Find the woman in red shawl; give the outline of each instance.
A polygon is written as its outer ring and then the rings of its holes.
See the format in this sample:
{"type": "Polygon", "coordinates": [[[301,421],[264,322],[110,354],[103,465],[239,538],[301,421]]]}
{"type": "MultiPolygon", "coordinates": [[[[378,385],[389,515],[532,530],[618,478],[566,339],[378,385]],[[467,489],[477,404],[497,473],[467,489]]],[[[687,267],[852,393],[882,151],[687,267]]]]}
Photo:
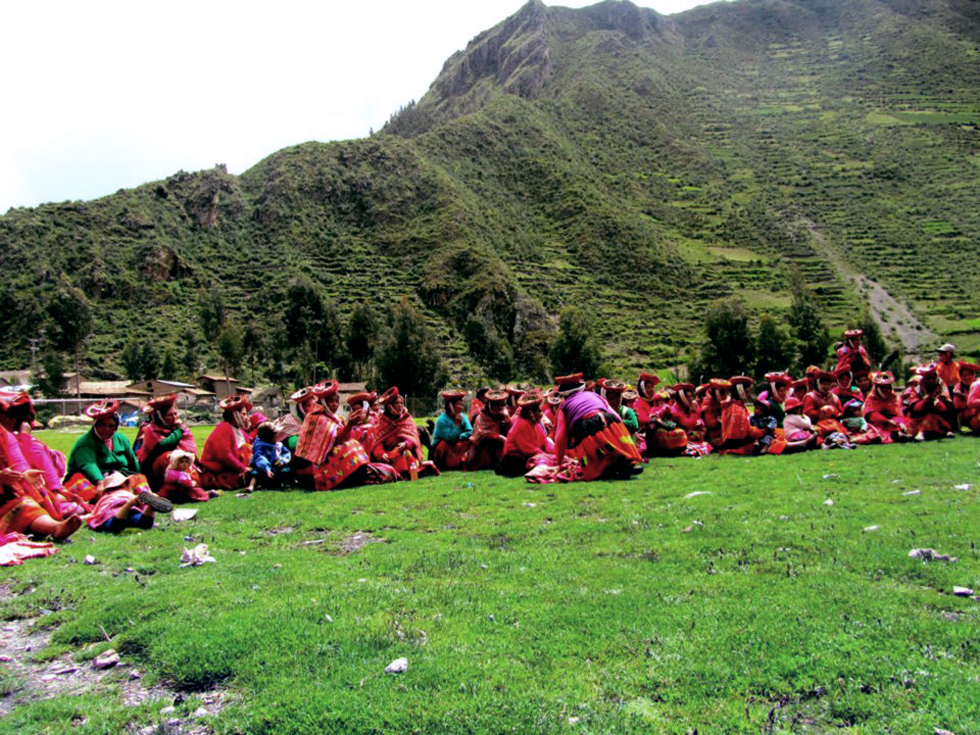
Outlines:
{"type": "Polygon", "coordinates": [[[674,405],[666,391],[660,391],[650,401],[651,406],[646,434],[646,456],[679,456],[685,452],[688,442],[687,431],[679,425],[674,415],[674,405]]]}
{"type": "Polygon", "coordinates": [[[724,403],[728,401],[731,383],[727,380],[712,377],[706,385],[701,403],[701,415],[705,428],[705,440],[716,450],[720,449],[724,443],[722,423],[722,411],[724,403]]]}
{"type": "Polygon", "coordinates": [[[417,428],[411,414],[406,410],[403,396],[399,392],[397,387],[393,386],[379,397],[383,410],[374,431],[372,453],[372,459],[391,465],[403,480],[414,480],[425,474],[440,475],[439,471],[431,461],[426,462],[422,461],[422,446],[417,428]]]}
{"type": "Polygon", "coordinates": [[[368,443],[368,437],[372,436],[378,415],[373,409],[378,397],[375,391],[364,391],[351,395],[347,399],[349,417],[355,410],[359,410],[363,418],[358,425],[351,427],[350,437],[360,442],[370,455],[370,447],[368,443]]]}
{"type": "Polygon", "coordinates": [[[206,440],[200,463],[203,469],[200,474],[201,483],[203,487],[210,489],[232,490],[246,487],[249,482],[249,464],[251,457],[251,446],[247,438],[248,421],[247,404],[244,398],[236,395],[227,398],[218,403],[223,412],[223,419],[206,440]]]}
{"type": "Polygon", "coordinates": [[[833,393],[838,396],[842,407],[850,401],[853,400],[863,401],[863,394],[857,389],[852,386],[853,378],[851,370],[846,367],[835,369],[834,374],[836,379],[836,383],[832,389],[833,393]]]}
{"type": "Polygon", "coordinates": [[[761,447],[760,441],[767,435],[767,430],[751,425],[749,414],[745,404],[752,399],[749,389],[752,385],[752,378],[745,376],[735,376],[730,379],[731,395],[727,400],[722,402],[721,419],[722,435],[721,454],[747,455],[757,453],[761,447]]]}
{"type": "Polygon", "coordinates": [[[855,393],[861,394],[859,400],[863,401],[871,392],[873,387],[870,371],[864,370],[853,372],[853,377],[855,393]]]}
{"type": "Polygon", "coordinates": [[[881,372],[873,374],[872,379],[873,388],[864,401],[862,410],[865,420],[877,429],[881,435],[883,443],[890,443],[900,437],[907,436],[906,420],[902,408],[900,396],[893,391],[894,377],[890,372],[881,372]]]}
{"type": "Polygon", "coordinates": [[[695,433],[699,436],[703,434],[704,427],[699,408],[694,396],[695,386],[690,383],[678,383],[672,387],[673,394],[669,404],[671,419],[687,434],[689,439],[691,434],[695,433]]]}
{"type": "Polygon", "coordinates": [[[953,405],[957,412],[958,426],[974,432],[980,432],[980,386],[977,376],[980,371],[980,365],[964,361],[959,361],[959,380],[952,392],[953,405]],[[970,404],[973,399],[975,404],[970,404]]]}
{"type": "Polygon", "coordinates": [[[83,525],[79,515],[72,515],[56,521],[38,498],[43,481],[43,473],[38,470],[30,469],[22,471],[15,470],[4,463],[0,468],[0,538],[10,534],[33,534],[52,537],[58,541],[67,538],[83,525]]]}
{"type": "Polygon", "coordinates": [[[916,368],[916,373],[921,379],[910,392],[908,406],[909,430],[916,441],[941,438],[953,435],[949,415],[952,404],[947,388],[939,377],[936,364],[933,363],[916,368]]]}
{"type": "Polygon", "coordinates": [[[819,369],[814,371],[812,380],[816,388],[807,393],[803,401],[803,413],[810,418],[815,426],[822,418],[838,418],[842,416],[842,405],[838,396],[833,393],[833,387],[837,381],[833,373],[819,369]],[[828,405],[833,410],[825,412],[821,410],[828,405]]]}
{"type": "Polygon", "coordinates": [[[659,377],[653,374],[643,372],[638,375],[637,390],[639,396],[632,407],[633,410],[636,415],[639,426],[638,434],[646,434],[646,429],[650,421],[650,416],[654,401],[654,398],[657,392],[656,387],[661,381],[659,377]]]}
{"type": "Polygon", "coordinates": [[[473,422],[473,432],[470,438],[470,452],[466,460],[469,470],[494,469],[502,458],[504,444],[511,425],[511,419],[506,409],[507,393],[503,391],[488,391],[485,395],[485,404],[473,422]]]}
{"type": "Polygon", "coordinates": [[[151,489],[174,502],[188,500],[206,502],[210,497],[208,493],[202,489],[198,468],[192,465],[190,473],[194,488],[183,492],[168,487],[170,494],[161,492],[169,465],[171,451],[178,449],[192,455],[196,464],[198,453],[196,442],[189,428],[181,421],[176,404],[176,393],[148,400],[144,410],[151,418],[143,427],[141,438],[136,454],[142,472],[148,479],[151,489]]]}
{"type": "Polygon", "coordinates": [[[353,408],[346,422],[337,413],[340,406],[339,384],[332,380],[313,386],[310,390],[314,400],[304,402],[306,410],[303,424],[296,447],[296,456],[310,462],[314,488],[321,491],[337,489],[366,482],[366,468],[370,461],[368,454],[361,443],[351,437],[352,432],[365,419],[361,407],[353,408]]]}
{"type": "Polygon", "coordinates": [[[852,373],[862,370],[871,370],[871,360],[865,348],[860,342],[863,335],[863,329],[852,329],[844,332],[845,340],[836,351],[837,361],[835,372],[845,369],[852,373]]]}
{"type": "Polygon", "coordinates": [[[505,441],[503,455],[496,469],[497,474],[510,477],[522,475],[540,464],[551,466],[555,464],[555,444],[547,435],[542,423],[543,413],[542,407],[543,397],[539,392],[533,391],[522,396],[517,400],[518,414],[512,424],[505,441]]]}

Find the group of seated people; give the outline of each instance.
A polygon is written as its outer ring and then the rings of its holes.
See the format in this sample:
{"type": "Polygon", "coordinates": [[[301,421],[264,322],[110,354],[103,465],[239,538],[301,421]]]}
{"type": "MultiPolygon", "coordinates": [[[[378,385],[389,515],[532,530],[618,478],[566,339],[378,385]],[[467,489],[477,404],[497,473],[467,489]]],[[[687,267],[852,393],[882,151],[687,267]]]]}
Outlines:
{"type": "MultiPolygon", "coordinates": [[[[833,371],[811,366],[799,380],[784,372],[767,373],[758,393],[751,377],[712,378],[697,386],[684,382],[664,388],[656,374],[640,373],[635,390],[620,380],[602,378],[582,383],[580,391],[595,394],[613,423],[619,418],[642,457],[703,456],[712,453],[743,455],[792,453],[810,449],[947,438],[962,430],[980,434],[980,384],[977,363],[953,360],[954,346],[948,343],[937,349],[937,360],[917,367],[903,392],[896,391],[893,373],[873,370],[860,330],[848,330],[836,351],[837,362],[833,371]]],[[[568,429],[578,415],[567,411],[569,395],[560,383],[544,391],[508,388],[478,390],[468,414],[464,411],[462,392],[444,392],[445,409],[434,425],[432,457],[439,469],[494,469],[505,476],[523,474],[532,481],[575,479],[575,473],[549,472],[567,456],[568,429]]],[[[581,475],[591,480],[591,471],[581,475]]]]}
{"type": "Polygon", "coordinates": [[[119,433],[118,402],[100,402],[88,407],[84,413],[92,420],[92,428],[79,438],[67,460],[62,453],[51,449],[32,434],[36,412],[28,393],[0,393],[0,544],[17,543],[27,534],[65,539],[86,523],[92,530],[118,533],[128,527],[152,528],[155,513],[172,511],[172,502],[152,492],[131,444],[124,434],[119,433]]]}
{"type": "Polygon", "coordinates": [[[472,400],[468,414],[464,409],[464,391],[443,391],[444,411],[435,422],[432,434],[430,456],[440,470],[492,470],[503,476],[525,476],[528,481],[542,483],[600,479],[625,479],[642,471],[641,445],[637,441],[637,428],[620,408],[625,384],[616,380],[585,381],[580,373],[555,378],[555,386],[544,391],[505,387],[495,390],[480,388],[472,400]]]}
{"type": "Polygon", "coordinates": [[[152,529],[156,512],[171,512],[174,503],[208,501],[222,491],[297,484],[308,489],[331,490],[356,485],[408,480],[439,472],[432,462],[424,460],[421,437],[397,387],[382,393],[360,393],[347,399],[351,410],[345,419],[339,414],[340,400],[337,381],[328,381],[299,391],[290,397],[291,413],[269,422],[244,396],[232,396],[219,403],[223,418],[208,437],[200,454],[194,436],[180,417],[175,394],[149,400],[143,410],[145,419],[133,444],[121,431],[118,401],[99,401],[83,411],[93,424],[76,442],[67,459],[32,435],[36,413],[28,393],[0,393],[0,545],[18,542],[26,534],[65,539],[85,524],[95,531],[118,533],[128,528],[152,529]]]}
{"type": "Polygon", "coordinates": [[[449,470],[490,470],[540,483],[626,478],[639,473],[648,457],[669,456],[781,454],[812,449],[946,438],[962,430],[980,434],[980,365],[953,359],[953,344],[939,347],[937,361],[919,366],[903,391],[898,393],[892,373],[873,370],[859,330],[849,330],[839,347],[834,371],[810,367],[798,380],[783,372],[768,373],[757,394],[751,377],[712,378],[698,386],[681,382],[663,390],[659,376],[641,372],[635,390],[619,379],[584,380],[582,373],[558,377],[548,389],[480,388],[466,411],[464,390],[443,390],[444,410],[432,427],[431,438],[420,432],[397,387],[349,396],[345,417],[338,383],[332,380],[301,389],[289,397],[290,413],[270,421],[242,395],[221,400],[222,420],[209,435],[200,454],[190,429],[181,421],[175,394],[149,400],[134,444],[120,430],[117,401],[100,401],[84,410],[93,426],[77,440],[67,459],[33,436],[35,410],[28,393],[0,393],[0,539],[29,534],[65,539],[85,523],[93,530],[116,533],[128,528],[152,529],[155,513],[171,511],[175,502],[205,502],[223,491],[298,486],[316,491],[415,479],[449,470]]]}

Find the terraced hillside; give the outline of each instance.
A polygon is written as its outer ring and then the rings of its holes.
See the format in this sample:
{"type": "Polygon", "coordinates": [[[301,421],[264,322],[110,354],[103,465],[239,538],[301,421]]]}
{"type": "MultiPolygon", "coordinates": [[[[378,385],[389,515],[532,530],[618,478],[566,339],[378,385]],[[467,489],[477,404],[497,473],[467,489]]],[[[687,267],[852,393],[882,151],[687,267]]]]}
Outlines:
{"type": "Polygon", "coordinates": [[[101,315],[87,354],[93,366],[116,371],[118,353],[126,341],[156,334],[173,343],[197,323],[196,302],[204,291],[218,291],[239,320],[275,329],[288,282],[304,276],[347,317],[358,303],[383,304],[407,295],[443,344],[456,377],[482,371],[464,337],[476,323],[515,351],[515,377],[531,374],[563,307],[584,306],[595,316],[610,366],[621,372],[679,366],[699,340],[704,310],[717,298],[738,293],[756,315],[786,312],[789,268],[800,269],[834,330],[853,322],[868,308],[909,352],[928,350],[934,338],[953,339],[965,353],[980,352],[978,293],[980,122],[980,8],[965,0],[736,0],[665,17],[627,2],[604,2],[585,9],[550,8],[534,0],[450,58],[426,95],[395,114],[383,131],[365,140],[297,145],[275,153],[238,178],[219,169],[169,178],[99,200],[13,210],[0,219],[0,263],[8,277],[2,297],[14,337],[0,348],[2,363],[20,367],[42,323],[38,307],[63,271],[95,301],[101,315]]]}

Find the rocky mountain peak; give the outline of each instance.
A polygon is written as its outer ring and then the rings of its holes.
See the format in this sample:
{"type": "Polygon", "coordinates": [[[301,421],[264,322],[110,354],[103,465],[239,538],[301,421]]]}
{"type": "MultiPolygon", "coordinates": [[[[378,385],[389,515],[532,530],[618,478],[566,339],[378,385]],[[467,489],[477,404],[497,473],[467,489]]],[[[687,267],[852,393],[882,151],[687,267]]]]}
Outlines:
{"type": "MultiPolygon", "coordinates": [[[[445,64],[441,73],[432,86],[428,95],[442,101],[457,100],[470,96],[481,81],[488,79],[507,92],[530,98],[540,90],[551,74],[550,50],[546,41],[545,26],[548,10],[541,0],[530,0],[518,12],[493,28],[475,37],[464,50],[453,55],[445,64]]],[[[460,114],[470,111],[478,102],[473,99],[474,105],[464,104],[460,114]]]]}

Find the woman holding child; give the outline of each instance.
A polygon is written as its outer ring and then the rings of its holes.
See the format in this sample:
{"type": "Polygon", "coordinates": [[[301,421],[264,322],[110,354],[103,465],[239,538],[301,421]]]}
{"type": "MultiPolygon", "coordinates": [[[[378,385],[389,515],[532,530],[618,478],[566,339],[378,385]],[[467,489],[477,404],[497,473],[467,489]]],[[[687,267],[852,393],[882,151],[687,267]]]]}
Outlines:
{"type": "Polygon", "coordinates": [[[176,393],[149,400],[143,410],[149,415],[149,420],[143,427],[136,455],[142,472],[147,478],[151,487],[159,491],[164,486],[166,473],[171,467],[171,453],[177,449],[191,458],[189,472],[192,482],[191,487],[185,488],[187,493],[180,493],[171,488],[175,494],[169,497],[178,502],[182,495],[187,495],[187,499],[198,501],[206,501],[209,495],[201,488],[199,475],[196,466],[198,451],[196,442],[190,430],[180,419],[176,403],[176,393]]]}

